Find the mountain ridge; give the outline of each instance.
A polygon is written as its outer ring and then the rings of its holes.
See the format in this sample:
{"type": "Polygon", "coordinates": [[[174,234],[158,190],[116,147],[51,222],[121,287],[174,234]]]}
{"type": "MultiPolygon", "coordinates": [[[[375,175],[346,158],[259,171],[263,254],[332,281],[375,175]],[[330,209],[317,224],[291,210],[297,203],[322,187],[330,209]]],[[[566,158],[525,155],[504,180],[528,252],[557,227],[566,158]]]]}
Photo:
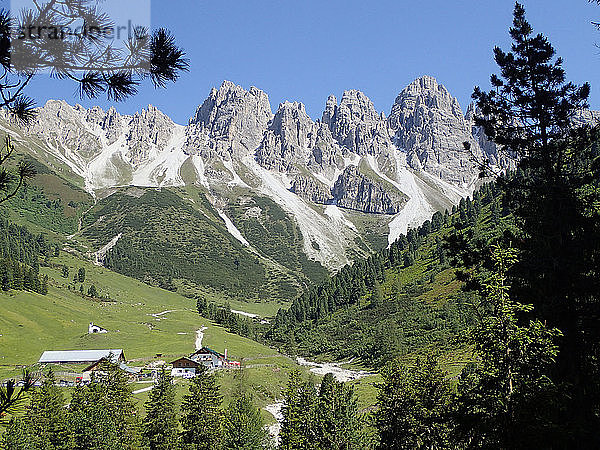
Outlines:
{"type": "Polygon", "coordinates": [[[248,238],[235,229],[244,228],[245,214],[236,218],[227,217],[227,208],[240,196],[266,196],[280,206],[298,225],[304,242],[303,250],[307,257],[333,271],[370,250],[361,225],[386,222],[388,243],[429,218],[434,211],[447,209],[472,192],[478,183],[478,166],[463,149],[462,141],[470,141],[476,154],[483,155],[479,141],[456,99],[432,77],[425,76],[416,80],[399,93],[388,116],[376,110],[367,95],[357,90],[346,90],[339,101],[332,95],[327,99],[322,117],[314,121],[306,112],[302,102],[282,102],[274,113],[266,93],[255,87],[247,89],[226,80],[218,89],[214,88],[191,116],[187,125],[177,124],[152,105],[133,115],[121,115],[113,107],[105,111],[98,107],[87,109],[58,100],[46,102],[31,125],[23,129],[12,127],[17,141],[30,148],[34,138],[37,157],[55,159],[81,178],[81,185],[91,194],[126,186],[162,188],[191,186],[206,193],[213,204],[217,206],[228,229],[241,243],[248,238]]]}

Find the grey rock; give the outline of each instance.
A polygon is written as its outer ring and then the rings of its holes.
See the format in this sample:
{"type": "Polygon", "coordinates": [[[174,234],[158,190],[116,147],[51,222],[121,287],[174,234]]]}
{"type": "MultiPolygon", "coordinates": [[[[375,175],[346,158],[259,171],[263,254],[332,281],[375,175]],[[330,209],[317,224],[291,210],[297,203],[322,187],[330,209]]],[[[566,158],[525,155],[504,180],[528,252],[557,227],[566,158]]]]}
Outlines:
{"type": "Polygon", "coordinates": [[[516,157],[512,152],[503,150],[497,145],[489,140],[482,127],[475,124],[475,117],[481,114],[479,109],[472,103],[470,103],[465,114],[465,119],[470,126],[472,131],[472,135],[478,144],[483,156],[483,160],[496,167],[503,170],[507,169],[512,171],[516,166],[516,157]]]}
{"type": "Polygon", "coordinates": [[[388,214],[394,214],[399,213],[407,200],[406,196],[392,187],[386,185],[381,181],[375,180],[360,172],[356,166],[351,165],[347,167],[335,183],[332,189],[335,204],[340,207],[369,213],[388,214]]]}
{"type": "Polygon", "coordinates": [[[294,172],[298,166],[307,164],[309,158],[311,135],[315,130],[315,124],[306,113],[304,104],[295,102],[291,103],[285,102],[280,105],[273,119],[264,135],[263,139],[256,153],[256,159],[263,167],[283,172],[294,172]]]}
{"type": "Polygon", "coordinates": [[[344,168],[343,151],[336,142],[328,126],[323,123],[318,123],[316,126],[316,131],[311,134],[311,144],[312,146],[308,162],[308,169],[314,172],[321,172],[329,177],[335,173],[336,169],[340,170],[344,168]]]}
{"type": "Polygon", "coordinates": [[[357,90],[344,91],[339,106],[333,94],[328,98],[322,118],[322,122],[328,126],[333,136],[341,146],[346,147],[349,151],[361,155],[377,155],[391,150],[393,146],[384,114],[377,113],[371,100],[363,93],[357,90]]]}
{"type": "Polygon", "coordinates": [[[328,186],[311,176],[303,175],[297,175],[292,183],[291,189],[290,190],[303,198],[319,204],[329,204],[332,200],[332,196],[330,188],[328,186]]]}
{"type": "Polygon", "coordinates": [[[159,150],[165,149],[172,136],[175,125],[171,119],[156,108],[151,105],[147,109],[137,113],[130,119],[129,126],[129,130],[126,136],[127,144],[128,149],[126,155],[133,165],[135,166],[148,160],[152,148],[159,150]]]}
{"type": "Polygon", "coordinates": [[[256,159],[263,167],[281,172],[296,173],[306,168],[314,172],[320,172],[328,176],[334,175],[336,169],[343,169],[343,157],[341,149],[334,139],[328,127],[321,123],[316,123],[307,115],[303,104],[295,102],[285,102],[280,105],[264,136],[262,141],[256,153],[256,159]]]}
{"type": "Polygon", "coordinates": [[[68,105],[65,101],[49,100],[44,107],[38,108],[36,117],[26,128],[27,132],[42,138],[55,147],[67,149],[85,160],[90,160],[100,152],[102,148],[102,143],[100,138],[86,127],[84,125],[81,111],[84,108],[68,105]]]}
{"type": "Polygon", "coordinates": [[[213,88],[209,96],[197,110],[194,116],[190,119],[186,132],[187,136],[184,151],[189,154],[199,154],[208,158],[217,156],[229,160],[231,156],[242,157],[253,153],[260,144],[272,115],[268,97],[264,92],[254,87],[247,90],[229,81],[225,81],[218,90],[213,88]]]}
{"type": "Polygon", "coordinates": [[[423,170],[448,182],[458,185],[468,184],[473,181],[477,173],[477,165],[471,160],[471,156],[464,150],[463,142],[470,142],[473,152],[480,155],[479,145],[472,136],[470,126],[464,118],[458,101],[441,85],[433,77],[425,76],[416,80],[403,90],[397,97],[388,120],[389,126],[395,133],[395,144],[407,152],[407,161],[415,170],[423,170]]]}

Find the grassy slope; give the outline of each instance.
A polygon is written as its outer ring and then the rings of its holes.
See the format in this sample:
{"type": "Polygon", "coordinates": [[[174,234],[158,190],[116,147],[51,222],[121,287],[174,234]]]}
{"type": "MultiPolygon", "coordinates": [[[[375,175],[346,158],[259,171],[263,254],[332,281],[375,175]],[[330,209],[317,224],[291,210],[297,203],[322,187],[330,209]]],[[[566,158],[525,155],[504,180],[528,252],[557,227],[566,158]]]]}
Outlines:
{"type": "Polygon", "coordinates": [[[256,358],[277,355],[274,350],[250,340],[226,332],[222,327],[214,326],[197,314],[194,301],[171,292],[156,288],[77,259],[67,254],[51,260],[59,266],[55,268],[42,267],[41,271],[52,277],[49,295],[44,296],[27,292],[12,292],[0,294],[0,307],[3,313],[0,317],[0,349],[1,365],[33,364],[44,349],[58,349],[123,348],[128,359],[155,357],[156,352],[171,356],[183,355],[194,350],[195,330],[206,325],[204,343],[220,352],[227,348],[233,358],[256,358]],[[62,264],[68,265],[72,275],[78,267],[86,267],[85,289],[94,283],[101,293],[108,293],[114,302],[99,302],[84,298],[77,292],[68,291],[67,287],[71,282],[61,276],[59,268],[62,264]],[[111,332],[101,335],[87,335],[87,327],[90,320],[106,328],[111,332]],[[165,310],[177,310],[157,318],[150,316],[165,310]]]}
{"type": "MultiPolygon", "coordinates": [[[[42,267],[41,271],[50,276],[51,286],[47,296],[26,292],[11,291],[0,295],[0,380],[10,377],[18,377],[22,366],[34,364],[44,350],[123,348],[126,356],[135,365],[141,365],[146,361],[160,359],[170,361],[194,351],[195,330],[206,325],[203,344],[221,352],[227,348],[230,356],[241,361],[247,366],[245,384],[261,408],[282,398],[289,371],[300,367],[291,359],[264,345],[231,333],[196,314],[194,301],[175,293],[156,288],[78,259],[64,252],[60,257],[50,259],[56,267],[42,267]],[[85,289],[93,283],[103,293],[109,293],[114,302],[98,302],[83,298],[78,291],[67,290],[73,275],[80,266],[86,269],[85,289]],[[87,327],[90,320],[106,328],[110,333],[87,335],[87,327]],[[70,267],[70,276],[68,280],[62,277],[60,268],[63,263],[70,267]],[[177,310],[163,315],[161,321],[149,315],[167,310],[177,310]],[[161,358],[156,358],[156,353],[162,353],[161,358]]],[[[378,377],[361,380],[357,389],[362,407],[372,406],[375,396],[373,383],[378,377]]],[[[226,402],[236,383],[233,371],[219,372],[220,385],[226,402]]],[[[187,390],[187,382],[180,381],[177,388],[179,399],[187,390]]],[[[135,395],[140,408],[148,397],[148,391],[135,395]]],[[[263,410],[263,417],[268,423],[273,421],[272,416],[263,410]]],[[[148,384],[134,384],[132,390],[144,388],[148,384]]]]}

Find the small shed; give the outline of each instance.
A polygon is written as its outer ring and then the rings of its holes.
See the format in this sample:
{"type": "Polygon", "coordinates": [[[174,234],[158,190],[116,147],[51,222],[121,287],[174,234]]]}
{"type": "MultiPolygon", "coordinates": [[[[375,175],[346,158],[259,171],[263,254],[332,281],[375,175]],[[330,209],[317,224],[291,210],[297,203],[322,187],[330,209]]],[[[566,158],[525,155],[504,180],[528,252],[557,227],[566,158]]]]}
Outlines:
{"type": "Polygon", "coordinates": [[[88,334],[104,333],[108,333],[108,330],[105,329],[99,326],[94,324],[93,322],[90,322],[88,328],[88,334]]]}

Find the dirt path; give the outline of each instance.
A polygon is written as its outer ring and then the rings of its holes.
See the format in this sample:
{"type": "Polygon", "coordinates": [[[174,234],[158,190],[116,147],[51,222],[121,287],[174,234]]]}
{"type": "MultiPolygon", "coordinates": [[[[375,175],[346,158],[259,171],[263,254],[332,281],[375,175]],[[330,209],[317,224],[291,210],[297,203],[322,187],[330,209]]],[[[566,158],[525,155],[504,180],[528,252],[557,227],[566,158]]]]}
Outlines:
{"type": "Polygon", "coordinates": [[[204,331],[207,330],[207,327],[202,327],[196,331],[195,348],[196,350],[200,350],[202,347],[202,343],[204,335],[204,331]]]}

